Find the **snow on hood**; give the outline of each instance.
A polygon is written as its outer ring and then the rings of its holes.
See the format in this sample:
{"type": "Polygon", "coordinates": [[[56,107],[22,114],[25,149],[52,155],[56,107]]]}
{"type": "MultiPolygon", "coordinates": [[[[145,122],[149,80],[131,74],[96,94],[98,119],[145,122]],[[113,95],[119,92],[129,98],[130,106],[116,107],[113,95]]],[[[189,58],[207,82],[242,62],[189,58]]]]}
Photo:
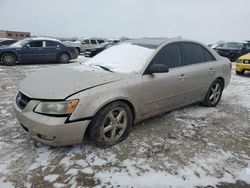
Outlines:
{"type": "Polygon", "coordinates": [[[41,71],[38,71],[25,78],[20,85],[20,91],[28,95],[33,98],[42,99],[64,99],[73,94],[82,90],[83,90],[99,86],[105,84],[123,79],[125,75],[115,73],[111,73],[106,71],[100,71],[96,69],[90,69],[89,67],[81,66],[86,68],[84,69],[77,69],[78,66],[71,66],[67,67],[61,67],[57,68],[45,69],[41,71]]]}
{"type": "Polygon", "coordinates": [[[86,61],[86,65],[100,65],[109,68],[111,71],[115,72],[124,73],[139,73],[143,68],[146,62],[152,55],[155,50],[156,49],[152,49],[138,45],[129,43],[121,43],[123,44],[116,45],[109,48],[94,57],[87,62],[86,61]]]}

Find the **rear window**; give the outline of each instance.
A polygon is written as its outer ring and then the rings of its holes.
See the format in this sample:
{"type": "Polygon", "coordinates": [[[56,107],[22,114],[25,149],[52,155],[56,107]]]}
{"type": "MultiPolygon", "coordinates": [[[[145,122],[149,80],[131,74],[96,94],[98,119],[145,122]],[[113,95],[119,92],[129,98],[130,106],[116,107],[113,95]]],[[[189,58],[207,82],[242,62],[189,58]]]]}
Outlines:
{"type": "Polygon", "coordinates": [[[91,44],[97,44],[96,40],[91,40],[91,44]]]}

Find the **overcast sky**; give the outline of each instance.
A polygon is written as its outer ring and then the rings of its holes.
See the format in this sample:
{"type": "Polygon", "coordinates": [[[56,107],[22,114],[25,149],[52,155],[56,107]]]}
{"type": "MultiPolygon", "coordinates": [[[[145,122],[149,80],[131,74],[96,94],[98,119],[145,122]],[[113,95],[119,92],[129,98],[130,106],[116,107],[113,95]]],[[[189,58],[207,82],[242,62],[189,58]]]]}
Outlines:
{"type": "Polygon", "coordinates": [[[250,0],[87,0],[0,0],[0,30],[12,30],[29,31],[34,35],[43,35],[63,37],[93,37],[91,36],[114,38],[123,36],[134,37],[170,37],[181,36],[184,38],[198,40],[207,43],[217,42],[219,40],[231,41],[250,40],[250,0]]]}

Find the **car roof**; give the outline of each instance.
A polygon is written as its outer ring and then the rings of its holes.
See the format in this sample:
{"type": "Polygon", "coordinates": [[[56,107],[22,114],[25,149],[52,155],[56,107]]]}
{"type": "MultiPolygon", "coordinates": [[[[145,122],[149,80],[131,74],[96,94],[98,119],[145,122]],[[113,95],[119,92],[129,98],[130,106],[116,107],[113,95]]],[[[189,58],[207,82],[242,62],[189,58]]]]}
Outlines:
{"type": "Polygon", "coordinates": [[[159,46],[164,43],[177,42],[192,42],[196,43],[201,44],[201,43],[197,41],[189,40],[178,38],[143,38],[139,39],[133,39],[127,40],[121,43],[130,43],[134,44],[133,43],[148,45],[152,45],[159,46]]]}
{"type": "Polygon", "coordinates": [[[52,38],[42,37],[37,37],[33,38],[25,38],[28,40],[35,40],[33,41],[38,40],[46,40],[50,41],[61,42],[60,40],[52,38]]]}
{"type": "Polygon", "coordinates": [[[7,38],[0,38],[0,41],[7,40],[13,40],[15,39],[7,38]]]}

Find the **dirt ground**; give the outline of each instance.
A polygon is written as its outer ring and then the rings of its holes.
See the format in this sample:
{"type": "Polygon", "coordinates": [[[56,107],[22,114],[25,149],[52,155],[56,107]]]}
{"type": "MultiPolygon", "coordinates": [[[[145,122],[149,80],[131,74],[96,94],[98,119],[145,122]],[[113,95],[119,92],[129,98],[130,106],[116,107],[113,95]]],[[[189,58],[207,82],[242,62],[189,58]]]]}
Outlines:
{"type": "Polygon", "coordinates": [[[12,104],[20,82],[25,77],[33,72],[44,68],[58,66],[73,66],[79,62],[75,62],[65,65],[23,65],[10,67],[0,66],[0,187],[104,187],[216,187],[220,188],[229,187],[250,187],[250,73],[243,76],[239,76],[232,72],[232,78],[229,87],[225,89],[220,104],[215,108],[208,108],[197,104],[185,107],[160,116],[142,122],[135,125],[129,137],[121,143],[108,149],[100,149],[92,145],[86,138],[82,145],[63,147],[50,147],[33,141],[22,130],[15,118],[12,104]]]}

